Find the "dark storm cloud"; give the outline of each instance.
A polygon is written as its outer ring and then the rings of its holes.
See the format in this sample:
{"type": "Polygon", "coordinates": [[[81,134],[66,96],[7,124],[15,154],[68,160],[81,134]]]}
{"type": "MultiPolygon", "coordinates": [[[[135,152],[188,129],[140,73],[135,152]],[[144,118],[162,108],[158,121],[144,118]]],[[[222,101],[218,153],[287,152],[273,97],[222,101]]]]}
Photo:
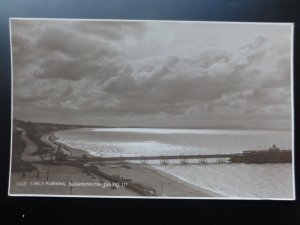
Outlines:
{"type": "Polygon", "coordinates": [[[77,31],[82,32],[85,34],[89,34],[94,35],[98,37],[100,36],[105,38],[109,40],[121,40],[123,39],[125,35],[141,37],[143,36],[143,31],[145,28],[143,23],[121,22],[122,21],[117,22],[111,21],[103,21],[99,27],[99,21],[79,21],[71,23],[70,27],[74,28],[77,31]]]}
{"type": "Polygon", "coordinates": [[[93,73],[99,69],[98,66],[90,64],[89,62],[85,62],[81,60],[68,60],[64,61],[60,60],[60,61],[47,62],[47,63],[44,67],[43,71],[41,71],[35,74],[35,78],[54,79],[79,80],[85,76],[89,73],[93,73]],[[49,64],[48,66],[46,65],[49,64]]]}
{"type": "Polygon", "coordinates": [[[85,33],[74,33],[74,31],[64,30],[56,28],[49,28],[42,33],[36,42],[35,48],[42,50],[48,53],[51,52],[59,52],[68,56],[72,58],[79,58],[86,57],[90,59],[95,59],[105,57],[113,57],[118,54],[118,50],[110,48],[110,43],[102,39],[103,35],[96,38],[91,35],[90,37],[85,33]]]}
{"type": "Polygon", "coordinates": [[[31,42],[29,38],[25,37],[16,34],[12,36],[12,43],[13,47],[17,49],[17,48],[21,48],[26,46],[30,46],[31,42]]]}
{"type": "Polygon", "coordinates": [[[255,88],[249,96],[247,96],[252,103],[253,105],[253,103],[256,105],[284,105],[288,106],[290,98],[290,91],[283,88],[280,88],[275,91],[274,92],[272,88],[264,88],[266,89],[259,88],[255,88]]]}
{"type": "Polygon", "coordinates": [[[41,99],[41,96],[37,96],[37,95],[35,96],[26,96],[28,97],[22,96],[17,96],[14,98],[14,102],[18,104],[23,104],[34,103],[41,99]]]}
{"type": "Polygon", "coordinates": [[[51,51],[50,52],[56,51],[68,55],[72,57],[78,57],[84,53],[85,52],[90,53],[88,54],[94,53],[93,52],[96,47],[93,43],[91,43],[80,36],[82,35],[77,36],[72,33],[73,32],[64,31],[60,29],[56,28],[49,28],[43,32],[37,40],[34,47],[38,49],[45,50],[45,52],[51,51]]]}
{"type": "MultiPolygon", "coordinates": [[[[142,24],[124,23],[112,23],[106,22],[100,26],[95,22],[49,21],[23,21],[12,21],[12,44],[13,48],[14,64],[16,68],[24,68],[33,64],[40,69],[33,74],[38,78],[42,78],[46,79],[57,78],[72,80],[77,80],[84,76],[94,74],[103,74],[103,70],[114,70],[114,67],[120,68],[116,65],[108,67],[100,64],[108,65],[116,62],[115,58],[122,54],[118,47],[114,45],[115,40],[120,41],[126,36],[136,35],[140,37],[143,32],[143,28],[142,24]],[[27,32],[23,30],[25,26],[28,28],[27,32]],[[111,58],[111,63],[109,61],[111,58]]],[[[18,72],[14,75],[18,76],[18,72]]]]}
{"type": "Polygon", "coordinates": [[[187,34],[179,29],[176,34],[172,25],[165,24],[165,32],[155,23],[78,21],[13,21],[12,37],[14,72],[14,101],[16,113],[42,112],[47,110],[47,115],[69,114],[74,117],[88,120],[88,116],[111,118],[122,118],[129,115],[138,120],[146,115],[152,118],[168,116],[174,120],[192,120],[201,118],[207,121],[227,121],[231,123],[257,119],[262,122],[267,118],[275,120],[284,120],[289,118],[290,108],[290,40],[285,37],[278,39],[270,35],[254,34],[248,37],[246,42],[237,47],[213,45],[214,41],[209,39],[205,40],[210,43],[202,46],[200,41],[195,38],[188,47],[185,40],[187,34]],[[177,41],[175,46],[171,45],[172,39],[177,41]],[[160,48],[153,49],[152,44],[160,48]]]}
{"type": "MultiPolygon", "coordinates": [[[[210,49],[206,48],[198,56],[199,60],[191,60],[177,56],[169,57],[157,67],[145,67],[145,72],[140,69],[137,72],[129,65],[116,76],[111,78],[106,82],[103,90],[119,99],[119,104],[115,105],[116,109],[126,113],[148,114],[161,112],[175,114],[181,114],[187,111],[196,105],[201,105],[208,104],[209,109],[213,109],[214,101],[222,99],[224,105],[229,104],[222,96],[241,92],[248,89],[251,90],[259,90],[264,83],[268,83],[268,80],[258,80],[262,72],[259,68],[248,66],[252,64],[249,60],[242,65],[237,64],[233,59],[237,56],[233,53],[214,48],[210,49]],[[141,79],[136,73],[144,73],[141,79]]],[[[268,105],[268,99],[271,105],[276,101],[281,102],[287,99],[276,98],[266,95],[266,97],[253,95],[250,103],[250,98],[245,100],[244,105],[253,104],[253,98],[258,102],[262,102],[268,105]]],[[[260,43],[255,37],[253,46],[260,46],[268,39],[260,37],[260,43]]],[[[262,49],[258,49],[247,54],[243,52],[245,58],[247,59],[250,54],[251,56],[262,49]]],[[[286,84],[281,82],[281,86],[286,84]]],[[[268,89],[265,93],[270,92],[268,89]]],[[[257,107],[261,107],[260,103],[257,107]]],[[[272,89],[271,92],[276,92],[272,89]]]]}

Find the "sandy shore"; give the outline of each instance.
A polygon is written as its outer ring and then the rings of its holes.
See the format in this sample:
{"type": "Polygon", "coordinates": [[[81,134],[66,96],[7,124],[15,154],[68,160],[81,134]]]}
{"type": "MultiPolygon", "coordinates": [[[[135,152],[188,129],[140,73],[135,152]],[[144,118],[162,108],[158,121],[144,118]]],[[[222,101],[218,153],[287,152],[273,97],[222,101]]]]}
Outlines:
{"type": "MultiPolygon", "coordinates": [[[[11,193],[20,194],[31,194],[78,195],[119,196],[139,196],[139,194],[125,188],[113,188],[85,187],[79,187],[71,188],[67,184],[72,181],[73,182],[87,183],[104,182],[110,183],[109,181],[104,179],[99,179],[98,175],[92,174],[86,175],[82,169],[81,169],[65,165],[50,165],[50,166],[38,164],[35,164],[39,172],[35,171],[27,173],[25,178],[21,173],[13,173],[11,177],[11,193]],[[66,185],[57,186],[33,185],[33,182],[43,182],[47,181],[47,170],[49,170],[48,175],[48,181],[60,182],[64,182],[66,185]],[[27,185],[22,185],[23,181],[27,185]]],[[[98,164],[100,163],[88,163],[88,164],[97,166],[98,170],[109,175],[118,175],[125,179],[131,180],[131,182],[140,184],[146,187],[154,189],[156,193],[156,196],[165,197],[217,197],[217,194],[185,182],[176,177],[159,170],[150,165],[132,164],[127,164],[126,166],[116,163],[98,164]]],[[[80,157],[84,154],[89,157],[93,157],[92,155],[83,150],[70,147],[64,145],[65,149],[74,157],[80,157]]],[[[55,145],[52,141],[56,138],[44,136],[42,140],[50,145],[55,145]]]]}
{"type": "Polygon", "coordinates": [[[151,188],[155,188],[157,196],[166,197],[217,197],[217,194],[185,182],[181,180],[176,177],[163,172],[149,165],[131,164],[125,165],[130,167],[128,168],[124,167],[124,165],[117,164],[103,165],[101,166],[97,166],[99,170],[100,170],[107,174],[111,175],[115,175],[119,174],[122,178],[131,179],[135,183],[139,183],[146,187],[151,188]]]}
{"type": "MultiPolygon", "coordinates": [[[[81,156],[86,155],[88,157],[95,157],[89,153],[88,152],[81,149],[79,149],[73,148],[64,144],[61,144],[64,148],[69,154],[69,156],[74,157],[83,157],[81,156]]],[[[57,138],[54,134],[54,133],[49,134],[51,135],[46,135],[41,137],[41,140],[45,143],[55,148],[57,148],[57,143],[56,143],[52,140],[56,140],[57,138]]]]}

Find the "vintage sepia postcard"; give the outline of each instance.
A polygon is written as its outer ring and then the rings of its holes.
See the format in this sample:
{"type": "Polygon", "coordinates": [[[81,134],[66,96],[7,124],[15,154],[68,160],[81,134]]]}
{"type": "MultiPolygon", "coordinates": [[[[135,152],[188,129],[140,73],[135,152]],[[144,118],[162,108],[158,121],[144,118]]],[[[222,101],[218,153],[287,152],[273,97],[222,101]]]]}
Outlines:
{"type": "Polygon", "coordinates": [[[69,19],[40,19],[10,18],[12,74],[12,92],[11,155],[9,196],[99,197],[124,198],[237,199],[272,199],[295,200],[294,176],[293,111],[293,23],[195,22],[171,21],[95,20],[69,19]]]}

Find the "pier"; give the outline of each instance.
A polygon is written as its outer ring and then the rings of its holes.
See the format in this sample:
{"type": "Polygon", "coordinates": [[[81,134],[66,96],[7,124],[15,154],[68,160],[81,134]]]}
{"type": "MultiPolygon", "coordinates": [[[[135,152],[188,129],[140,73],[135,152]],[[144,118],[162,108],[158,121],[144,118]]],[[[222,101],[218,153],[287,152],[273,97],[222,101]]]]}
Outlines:
{"type": "Polygon", "coordinates": [[[127,162],[132,161],[139,161],[141,165],[142,164],[148,164],[150,160],[151,161],[159,161],[161,165],[166,165],[170,164],[170,160],[178,160],[180,165],[185,165],[189,164],[189,160],[193,159],[197,159],[199,164],[207,164],[209,158],[210,159],[214,159],[215,164],[216,163],[229,163],[231,158],[235,155],[233,154],[200,154],[196,155],[171,155],[149,156],[138,156],[116,157],[85,157],[81,158],[77,157],[68,157],[69,160],[78,160],[90,162],[103,162],[101,163],[110,162],[115,162],[123,164],[129,163],[127,162]]]}
{"type": "Polygon", "coordinates": [[[266,150],[246,150],[241,153],[221,154],[192,154],[182,155],[184,154],[176,155],[145,155],[135,156],[93,157],[89,157],[83,153],[82,157],[78,156],[75,157],[65,153],[69,151],[67,146],[63,146],[57,143],[57,149],[53,153],[48,156],[41,155],[40,157],[42,161],[64,161],[68,160],[72,161],[91,162],[110,163],[108,162],[115,163],[126,164],[133,161],[138,161],[140,164],[145,165],[149,163],[149,161],[158,161],[162,165],[169,165],[171,160],[177,160],[177,163],[172,162],[172,164],[176,164],[187,165],[190,163],[196,163],[200,164],[215,163],[221,164],[226,163],[292,163],[292,150],[281,150],[275,145],[266,150]],[[45,160],[46,157],[50,160],[45,160]]]}

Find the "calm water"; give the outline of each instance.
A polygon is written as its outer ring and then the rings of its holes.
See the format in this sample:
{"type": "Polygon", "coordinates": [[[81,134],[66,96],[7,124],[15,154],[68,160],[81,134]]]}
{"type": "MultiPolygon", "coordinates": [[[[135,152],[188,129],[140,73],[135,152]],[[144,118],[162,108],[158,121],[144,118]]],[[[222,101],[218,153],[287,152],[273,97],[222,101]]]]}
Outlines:
{"type": "MultiPolygon", "coordinates": [[[[189,129],[156,129],[134,128],[102,128],[100,129],[80,129],[56,132],[56,136],[59,137],[61,142],[73,147],[83,149],[96,156],[125,156],[148,155],[167,155],[190,154],[217,153],[232,153],[241,152],[244,150],[268,149],[273,143],[283,149],[291,148],[291,132],[287,131],[256,131],[234,130],[211,130],[189,129]]],[[[227,197],[284,198],[291,198],[293,186],[292,171],[292,164],[268,164],[258,165],[252,164],[248,165],[244,164],[211,164],[207,165],[170,165],[166,166],[160,165],[153,165],[158,169],[175,176],[184,181],[215,192],[227,197]]]]}

